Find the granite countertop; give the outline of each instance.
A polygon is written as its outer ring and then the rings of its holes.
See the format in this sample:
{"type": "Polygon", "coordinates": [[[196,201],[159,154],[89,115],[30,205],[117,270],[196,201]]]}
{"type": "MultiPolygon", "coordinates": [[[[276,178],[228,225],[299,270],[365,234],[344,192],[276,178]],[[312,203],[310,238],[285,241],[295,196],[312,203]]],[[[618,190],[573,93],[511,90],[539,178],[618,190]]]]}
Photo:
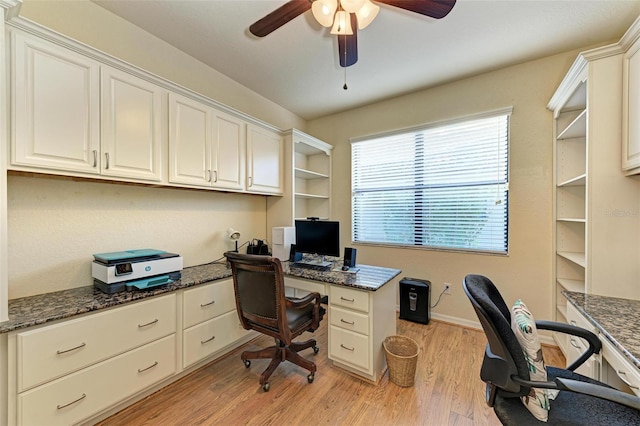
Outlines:
{"type": "Polygon", "coordinates": [[[636,331],[640,328],[640,301],[574,292],[562,291],[567,299],[571,303],[634,365],[640,369],[640,339],[636,331]]]}
{"type": "MultiPolygon", "coordinates": [[[[231,277],[231,270],[227,268],[225,263],[211,263],[182,269],[182,278],[170,284],[144,291],[127,291],[111,294],[104,293],[92,285],[9,300],[8,306],[9,320],[0,324],[0,333],[4,333],[111,307],[178,290],[217,280],[231,277]]],[[[400,274],[401,270],[365,265],[358,265],[359,270],[356,274],[339,271],[331,271],[327,272],[291,267],[288,262],[282,262],[285,275],[373,291],[381,287],[400,274]]]]}

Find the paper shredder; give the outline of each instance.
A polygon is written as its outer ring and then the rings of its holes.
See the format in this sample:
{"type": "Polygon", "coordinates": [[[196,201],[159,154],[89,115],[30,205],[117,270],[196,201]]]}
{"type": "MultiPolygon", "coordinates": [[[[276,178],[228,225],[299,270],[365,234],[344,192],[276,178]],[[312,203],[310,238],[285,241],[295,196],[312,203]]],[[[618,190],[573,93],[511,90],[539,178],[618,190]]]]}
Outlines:
{"type": "Polygon", "coordinates": [[[431,283],[427,280],[406,277],[399,281],[400,301],[400,314],[399,318],[419,323],[428,324],[430,319],[430,289],[431,283]]]}

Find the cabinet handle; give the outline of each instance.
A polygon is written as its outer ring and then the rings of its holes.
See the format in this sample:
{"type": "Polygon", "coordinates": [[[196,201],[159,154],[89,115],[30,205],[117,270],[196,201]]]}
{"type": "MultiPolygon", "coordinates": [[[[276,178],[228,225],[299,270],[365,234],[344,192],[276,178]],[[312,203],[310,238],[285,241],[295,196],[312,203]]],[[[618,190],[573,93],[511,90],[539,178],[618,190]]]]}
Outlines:
{"type": "Polygon", "coordinates": [[[626,374],[626,372],[621,370],[616,370],[618,375],[623,382],[632,389],[639,389],[639,387],[631,384],[626,378],[625,380],[626,374]]]}
{"type": "Polygon", "coordinates": [[[216,169],[214,172],[214,182],[217,182],[218,178],[218,174],[216,169]]]}
{"type": "Polygon", "coordinates": [[[154,324],[158,322],[159,321],[156,317],[156,319],[148,323],[144,324],[138,324],[139,329],[140,328],[143,328],[154,324]]]}
{"type": "Polygon", "coordinates": [[[350,322],[349,321],[345,321],[344,319],[339,320],[343,323],[351,325],[354,325],[355,323],[354,321],[350,322]]]}
{"type": "Polygon", "coordinates": [[[109,153],[107,153],[109,152],[105,153],[105,161],[106,159],[105,169],[109,169],[109,162],[110,158],[109,157],[109,153]]]}
{"type": "Polygon", "coordinates": [[[252,187],[253,183],[252,178],[250,175],[248,178],[249,185],[247,186],[252,187]]]}
{"type": "Polygon", "coordinates": [[[97,167],[97,150],[93,150],[93,166],[94,168],[97,167]]]}
{"type": "Polygon", "coordinates": [[[201,341],[201,344],[205,344],[209,342],[214,340],[215,338],[215,336],[212,336],[211,338],[204,340],[201,341]]]}
{"type": "Polygon", "coordinates": [[[575,348],[580,349],[582,348],[580,346],[576,344],[575,340],[572,337],[570,340],[570,344],[575,348]]]}
{"type": "Polygon", "coordinates": [[[140,369],[139,367],[138,372],[141,373],[150,369],[158,365],[158,363],[156,360],[153,364],[145,368],[140,369]]]}
{"type": "Polygon", "coordinates": [[[354,299],[348,299],[341,296],[340,299],[344,301],[353,302],[356,300],[354,299]]]}
{"type": "Polygon", "coordinates": [[[354,351],[355,349],[356,348],[351,348],[347,347],[342,344],[340,344],[341,347],[345,349],[350,351],[354,351]]]}
{"type": "Polygon", "coordinates": [[[211,182],[212,180],[212,174],[210,169],[207,169],[207,182],[211,182]]]}
{"type": "Polygon", "coordinates": [[[85,344],[87,343],[83,342],[81,344],[75,347],[69,349],[63,350],[57,350],[56,353],[58,354],[62,354],[70,352],[81,348],[87,345],[85,344]]]}
{"type": "Polygon", "coordinates": [[[576,326],[577,326],[577,323],[573,320],[571,320],[570,323],[571,325],[576,326]]]}
{"type": "Polygon", "coordinates": [[[58,405],[57,404],[57,409],[59,410],[69,406],[78,402],[84,399],[87,396],[84,392],[79,398],[66,404],[58,405]]]}
{"type": "Polygon", "coordinates": [[[215,300],[212,301],[204,304],[200,304],[200,305],[202,308],[215,304],[215,300]]]}

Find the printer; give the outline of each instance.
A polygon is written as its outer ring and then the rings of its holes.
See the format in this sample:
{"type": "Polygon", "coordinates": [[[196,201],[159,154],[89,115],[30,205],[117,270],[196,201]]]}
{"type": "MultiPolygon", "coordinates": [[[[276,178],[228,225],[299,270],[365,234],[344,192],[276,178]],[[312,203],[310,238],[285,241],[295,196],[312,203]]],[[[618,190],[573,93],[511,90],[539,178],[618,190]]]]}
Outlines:
{"type": "Polygon", "coordinates": [[[108,294],[114,293],[126,290],[144,290],[172,283],[180,279],[183,266],[183,259],[181,255],[154,249],[138,249],[115,252],[93,254],[94,260],[92,264],[92,275],[95,287],[108,294]]]}

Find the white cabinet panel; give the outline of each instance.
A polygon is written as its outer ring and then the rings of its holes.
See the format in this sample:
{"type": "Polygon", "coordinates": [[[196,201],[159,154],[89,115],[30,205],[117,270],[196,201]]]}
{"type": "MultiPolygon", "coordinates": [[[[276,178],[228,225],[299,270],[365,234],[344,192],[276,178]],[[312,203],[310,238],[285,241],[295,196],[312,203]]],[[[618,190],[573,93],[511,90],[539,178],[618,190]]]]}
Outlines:
{"type": "Polygon", "coordinates": [[[335,306],[331,306],[329,318],[330,318],[331,325],[356,332],[365,335],[369,335],[369,316],[365,314],[356,312],[349,310],[340,308],[335,306]]]}
{"type": "Polygon", "coordinates": [[[48,42],[13,31],[11,35],[12,43],[12,117],[13,123],[11,164],[17,166],[35,166],[47,169],[64,170],[96,174],[100,172],[98,161],[100,137],[99,112],[99,64],[91,59],[48,42]]]}
{"type": "Polygon", "coordinates": [[[361,368],[368,370],[370,365],[369,360],[369,337],[361,334],[352,332],[341,328],[330,325],[331,341],[329,351],[329,357],[332,359],[337,359],[361,368]]]}
{"type": "Polygon", "coordinates": [[[215,318],[192,327],[184,331],[183,358],[183,367],[185,368],[195,363],[235,342],[248,333],[240,324],[237,312],[235,310],[215,318]]]}
{"type": "Polygon", "coordinates": [[[183,317],[184,329],[199,323],[213,318],[224,313],[231,311],[235,313],[236,309],[234,292],[232,280],[226,279],[192,289],[185,290],[183,298],[183,317]]]}
{"type": "Polygon", "coordinates": [[[257,126],[249,125],[247,129],[247,190],[251,192],[271,194],[283,194],[283,139],[279,134],[257,126]]]}
{"type": "Polygon", "coordinates": [[[175,373],[176,369],[176,346],[175,333],[162,339],[103,362],[21,394],[18,397],[17,421],[18,425],[67,425],[77,423],[103,409],[175,373]]]}
{"type": "Polygon", "coordinates": [[[640,173],[640,52],[640,38],[630,48],[624,55],[623,64],[623,80],[624,84],[623,91],[623,141],[622,150],[623,154],[622,163],[623,170],[630,174],[635,174],[640,173]]]}
{"type": "Polygon", "coordinates": [[[351,309],[355,309],[364,312],[369,312],[369,292],[337,286],[331,286],[329,297],[332,305],[337,305],[351,309]]]}
{"type": "Polygon", "coordinates": [[[156,181],[162,180],[162,102],[163,90],[158,86],[126,73],[104,66],[102,70],[102,90],[101,94],[102,106],[102,173],[105,175],[156,181]]]}
{"type": "Polygon", "coordinates": [[[212,162],[213,166],[213,171],[212,186],[220,188],[240,190],[244,190],[244,186],[246,147],[246,123],[239,119],[218,111],[216,111],[213,120],[213,142],[214,146],[212,150],[213,158],[212,162]]]}

